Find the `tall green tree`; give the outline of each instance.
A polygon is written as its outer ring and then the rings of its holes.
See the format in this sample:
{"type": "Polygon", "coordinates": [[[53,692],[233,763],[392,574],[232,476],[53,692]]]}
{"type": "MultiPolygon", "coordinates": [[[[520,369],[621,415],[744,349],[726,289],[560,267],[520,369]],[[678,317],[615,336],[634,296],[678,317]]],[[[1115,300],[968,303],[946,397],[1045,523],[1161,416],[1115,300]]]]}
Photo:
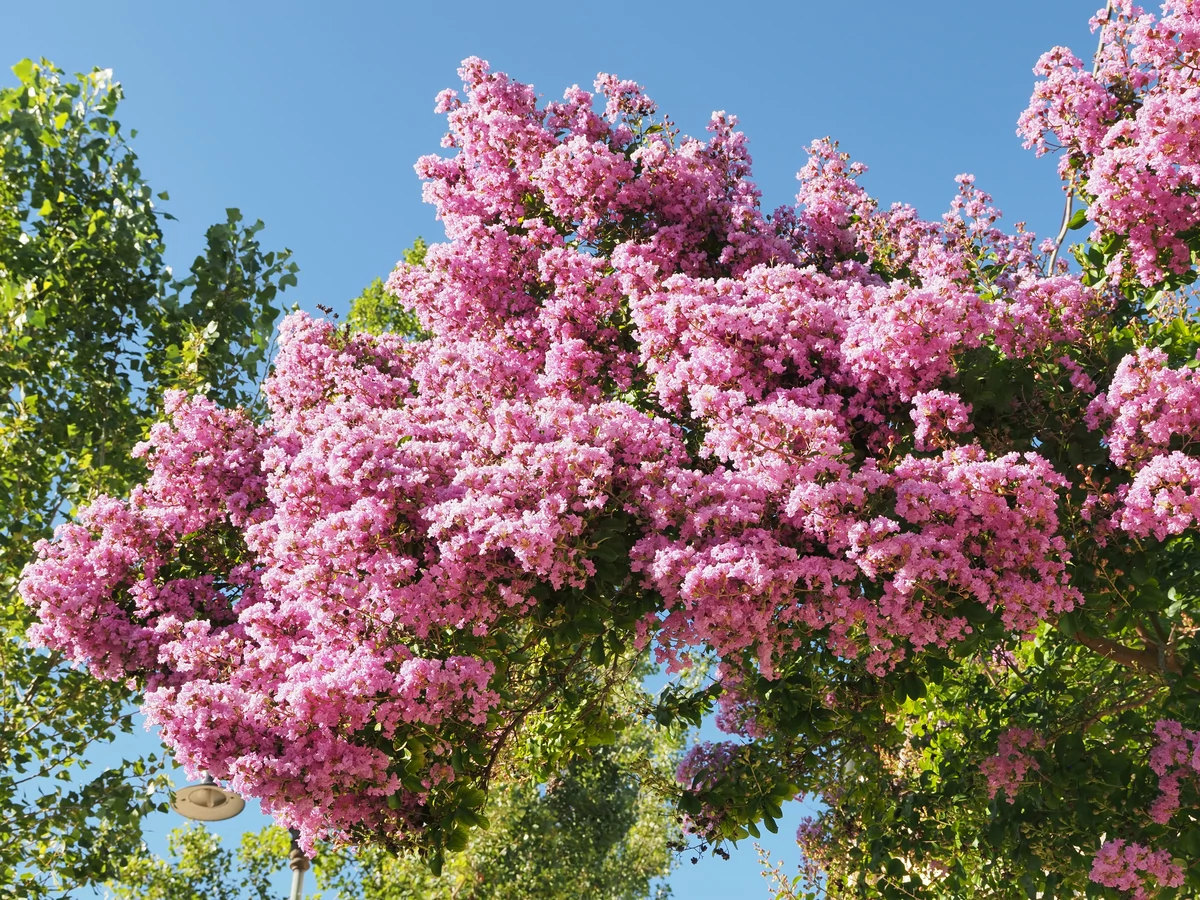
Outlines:
{"type": "Polygon", "coordinates": [[[207,393],[225,402],[251,404],[277,315],[276,293],[296,281],[289,252],[263,252],[256,237],[263,223],[244,224],[237,209],[207,231],[205,252],[181,281],[166,266],[158,198],[144,179],[116,114],[123,91],[106,70],[70,78],[50,63],[25,60],[13,67],[18,84],[0,89],[0,379],[6,391],[0,409],[0,807],[0,897],[48,897],[103,879],[141,845],[140,817],[162,805],[163,759],[151,756],[96,775],[85,773],[89,748],[133,727],[129,689],[64,665],[59,654],[32,651],[23,638],[31,619],[14,587],[37,542],[92,493],[125,491],[143,469],[130,453],[154,417],[163,391],[174,386],[207,393]]]}
{"type": "MultiPolygon", "coordinates": [[[[671,892],[660,880],[670,873],[678,834],[667,807],[646,782],[669,778],[683,743],[683,732],[659,730],[642,723],[623,730],[614,745],[597,747],[588,758],[576,758],[540,782],[510,772],[493,787],[479,824],[456,852],[448,856],[442,873],[434,875],[425,861],[414,855],[395,856],[377,847],[322,849],[313,866],[320,896],[352,900],[590,900],[665,900],[671,892]]],[[[270,873],[284,870],[289,844],[287,832],[275,826],[245,836],[236,852],[221,848],[219,838],[198,826],[183,826],[170,835],[170,860],[145,853],[131,860],[107,886],[113,900],[268,900],[270,873]]]]}
{"type": "Polygon", "coordinates": [[[272,877],[281,867],[288,851],[288,836],[284,830],[274,827],[245,835],[238,849],[234,852],[222,846],[221,838],[198,823],[190,823],[173,830],[168,837],[169,860],[143,853],[124,863],[119,880],[110,885],[110,895],[121,900],[269,900],[274,896],[271,885],[272,877]]]}

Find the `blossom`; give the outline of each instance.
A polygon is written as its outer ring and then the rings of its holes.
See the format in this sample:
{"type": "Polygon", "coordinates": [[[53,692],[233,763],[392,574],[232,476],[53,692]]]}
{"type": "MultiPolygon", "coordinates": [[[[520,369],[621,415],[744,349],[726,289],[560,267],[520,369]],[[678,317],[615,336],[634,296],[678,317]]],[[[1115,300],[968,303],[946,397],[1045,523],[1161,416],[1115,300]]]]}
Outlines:
{"type": "MultiPolygon", "coordinates": [[[[100,497],[38,549],[20,590],[39,618],[29,636],[105,678],[137,682],[148,717],[184,765],[228,781],[313,839],[371,834],[396,846],[420,838],[443,797],[483,771],[462,753],[493,759],[530,717],[512,646],[564,648],[564,672],[593,653],[650,651],[674,668],[698,651],[716,659],[719,725],[755,741],[772,725],[758,691],[815,649],[864,677],[885,677],[922,651],[954,651],[980,613],[1010,637],[1028,636],[1083,602],[1072,576],[1071,531],[1092,516],[1095,535],[1165,538],[1196,527],[1200,392],[1193,368],[1173,368],[1164,352],[1143,347],[1104,370],[1088,344],[1108,331],[1109,300],[1069,274],[1043,275],[1029,233],[1005,234],[992,199],[965,174],[947,215],[929,222],[905,205],[882,209],[857,182],[864,169],[827,140],[811,144],[795,207],[763,212],[746,139],[730,114],[714,112],[704,139],[682,136],[660,122],[642,87],[607,74],[544,105],[532,88],[472,57],[462,63],[463,91],[438,97],[449,128],[444,156],[425,156],[416,167],[447,234],[418,265],[399,264],[387,288],[418,315],[428,340],[356,334],[298,312],[283,321],[263,419],[174,393],[140,451],[149,474],[127,499],[100,497]],[[1011,438],[1033,415],[1020,391],[999,397],[978,374],[987,362],[1028,380],[1062,376],[1043,412],[1095,439],[1122,480],[1073,515],[1079,475],[1040,437],[1011,438]]],[[[1175,253],[1171,228],[1192,219],[1192,102],[1164,40],[1192,53],[1181,9],[1167,15],[1177,39],[1118,5],[1137,70],[1109,55],[1094,79],[1065,51],[1042,61],[1046,83],[1023,127],[1040,148],[1052,129],[1087,172],[1101,229],[1143,215],[1150,231],[1131,235],[1132,263],[1149,271],[1145,252],[1175,253]],[[1104,168],[1125,154],[1169,197],[1151,211],[1124,207],[1122,174],[1104,168]],[[1116,76],[1160,98],[1133,112],[1111,98],[1116,76]]],[[[993,796],[1013,797],[1037,766],[1038,737],[1014,728],[981,767],[993,796]]],[[[690,790],[709,789],[747,746],[727,743],[696,748],[679,771],[690,790]]],[[[1150,873],[1166,884],[1170,866],[1116,848],[1097,871],[1150,873]]],[[[711,831],[722,812],[707,807],[695,821],[711,831]]],[[[1162,763],[1167,801],[1179,763],[1162,763]]],[[[838,708],[842,695],[819,686],[826,708],[838,708]]]]}
{"type": "Polygon", "coordinates": [[[1039,154],[1061,150],[1060,173],[1077,180],[1091,197],[1086,216],[1096,226],[1093,239],[1120,235],[1128,245],[1113,264],[1116,272],[1127,264],[1146,285],[1158,283],[1169,275],[1186,271],[1191,266],[1191,251],[1183,236],[1200,222],[1200,167],[1200,97],[1195,89],[1195,71],[1200,52],[1195,40],[1197,14],[1194,3],[1167,3],[1159,21],[1128,0],[1122,0],[1097,14],[1092,25],[1102,33],[1094,74],[1066,48],[1056,47],[1042,56],[1034,71],[1045,78],[1036,86],[1028,109],[1022,114],[1018,131],[1039,154]]]}
{"type": "Polygon", "coordinates": [[[1184,875],[1182,868],[1173,862],[1169,853],[1164,850],[1152,851],[1144,845],[1119,839],[1112,839],[1104,842],[1094,858],[1089,877],[1093,882],[1125,891],[1131,891],[1134,900],[1147,900],[1159,894],[1157,888],[1173,888],[1183,885],[1184,875]]]}
{"type": "Polygon", "coordinates": [[[1156,743],[1150,754],[1150,767],[1158,777],[1159,795],[1151,807],[1151,817],[1160,825],[1167,825],[1181,806],[1181,790],[1185,781],[1196,779],[1200,774],[1200,733],[1183,727],[1179,722],[1167,719],[1156,721],[1154,730],[1156,743]]]}
{"type": "Polygon", "coordinates": [[[1002,734],[998,742],[997,753],[984,761],[980,766],[980,770],[988,779],[988,798],[994,798],[1002,789],[1009,804],[1013,803],[1029,772],[1040,770],[1040,763],[1026,751],[1040,749],[1044,744],[1043,740],[1029,729],[1011,728],[1002,734]]]}

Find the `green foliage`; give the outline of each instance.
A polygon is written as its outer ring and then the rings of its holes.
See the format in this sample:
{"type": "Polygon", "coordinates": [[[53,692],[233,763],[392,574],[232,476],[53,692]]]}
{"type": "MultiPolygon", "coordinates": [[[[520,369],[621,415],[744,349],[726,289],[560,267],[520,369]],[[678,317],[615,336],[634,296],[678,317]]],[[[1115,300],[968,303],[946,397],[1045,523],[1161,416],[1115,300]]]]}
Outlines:
{"type": "Polygon", "coordinates": [[[0,421],[0,455],[8,464],[0,475],[0,506],[9,521],[0,533],[5,558],[28,554],[28,544],[90,490],[114,490],[129,483],[134,471],[127,452],[140,435],[126,426],[142,411],[135,408],[129,351],[144,322],[155,313],[155,299],[162,268],[162,239],[150,192],[114,118],[122,90],[99,70],[70,83],[49,64],[16,66],[22,85],[0,91],[0,379],[10,390],[0,421]]]}
{"type": "Polygon", "coordinates": [[[236,855],[222,847],[220,838],[198,823],[192,823],[170,832],[167,843],[174,860],[168,861],[144,853],[132,859],[121,868],[118,879],[109,884],[109,896],[117,900],[274,900],[270,882],[272,875],[286,865],[288,842],[286,833],[276,827],[263,833],[246,835],[236,855]],[[235,879],[229,876],[236,871],[235,879]]]}
{"type": "Polygon", "coordinates": [[[643,726],[627,729],[613,746],[602,746],[577,757],[541,784],[512,778],[498,782],[491,789],[482,826],[463,833],[461,852],[447,854],[442,872],[435,876],[423,860],[413,855],[393,856],[375,847],[322,859],[317,881],[348,900],[403,900],[414,897],[442,900],[548,900],[583,897],[599,900],[623,900],[666,895],[652,890],[651,881],[668,874],[672,857],[670,840],[676,831],[660,799],[629,771],[632,764],[653,759],[664,772],[678,748],[643,726]]]}
{"type": "MultiPolygon", "coordinates": [[[[610,744],[577,757],[541,784],[509,775],[494,785],[486,804],[455,834],[441,872],[434,875],[426,861],[414,855],[395,856],[375,846],[358,850],[322,847],[314,862],[315,877],[324,895],[349,900],[575,900],[634,900],[653,897],[664,900],[670,892],[652,882],[670,873],[672,839],[677,836],[667,809],[631,770],[649,766],[662,778],[669,777],[682,743],[682,732],[666,732],[643,725],[627,728],[610,744]]],[[[198,826],[173,831],[170,850],[176,859],[167,861],[143,852],[107,884],[114,900],[266,900],[270,874],[284,869],[289,845],[288,833],[275,826],[244,836],[237,857],[219,847],[219,840],[198,826]]]]}
{"type": "MultiPolygon", "coordinates": [[[[373,334],[392,333],[403,335],[419,341],[427,336],[414,311],[399,304],[385,289],[383,281],[377,278],[353,301],[345,324],[353,331],[361,331],[373,334]]],[[[428,248],[424,240],[418,237],[412,246],[403,250],[403,259],[406,264],[417,266],[422,265],[428,248]]]]}
{"type": "Polygon", "coordinates": [[[264,226],[261,220],[244,227],[239,209],[227,209],[227,222],[213,225],[206,232],[206,252],[195,259],[187,279],[165,282],[159,299],[161,316],[150,325],[151,341],[140,367],[158,380],[173,381],[196,392],[203,392],[224,406],[256,407],[256,383],[265,369],[274,325],[281,311],[275,303],[278,292],[296,284],[297,265],[290,261],[290,251],[262,253],[257,236],[264,226]]]}
{"type": "Polygon", "coordinates": [[[86,498],[100,492],[123,495],[144,470],[129,454],[155,416],[162,391],[172,387],[203,389],[225,402],[250,400],[247,388],[261,370],[275,317],[277,292],[295,282],[288,253],[261,253],[256,235],[262,223],[244,228],[235,209],[225,222],[208,230],[208,248],[184,281],[173,281],[164,263],[160,216],[115,114],[123,92],[104,70],[70,79],[50,63],[25,60],[14,67],[18,86],[0,88],[0,378],[7,389],[0,415],[0,723],[0,897],[43,897],[111,877],[117,865],[140,846],[140,818],[163,805],[156,792],[167,784],[159,757],[147,757],[90,778],[84,772],[88,747],[133,727],[129,690],[62,666],[59,656],[33,652],[22,640],[32,617],[15,593],[16,581],[37,540],[86,498]]]}

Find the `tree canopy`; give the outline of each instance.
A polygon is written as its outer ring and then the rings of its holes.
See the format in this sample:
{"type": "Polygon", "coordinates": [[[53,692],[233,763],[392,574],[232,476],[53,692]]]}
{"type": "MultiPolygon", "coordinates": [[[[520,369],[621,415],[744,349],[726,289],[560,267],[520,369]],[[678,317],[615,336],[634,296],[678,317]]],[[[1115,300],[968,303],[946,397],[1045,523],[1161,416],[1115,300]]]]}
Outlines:
{"type": "MultiPolygon", "coordinates": [[[[670,871],[678,833],[663,802],[628,769],[632,758],[662,766],[676,758],[680,736],[641,726],[623,733],[616,744],[573,759],[542,785],[516,778],[499,781],[491,791],[480,823],[438,876],[431,873],[424,861],[411,854],[394,855],[374,845],[351,849],[320,845],[312,866],[320,895],[348,900],[558,900],[583,896],[600,900],[642,900],[672,896],[662,880],[670,871]]],[[[270,875],[281,871],[291,843],[287,832],[277,826],[245,835],[237,851],[226,850],[214,834],[194,825],[172,831],[167,860],[145,852],[132,857],[106,885],[113,900],[267,900],[271,895],[270,875]]]]}
{"type": "Polygon", "coordinates": [[[1003,230],[990,197],[964,175],[949,213],[931,222],[903,204],[884,209],[857,183],[863,170],[826,139],[811,144],[796,205],[764,213],[736,119],[715,113],[705,141],[681,136],[637,84],[606,75],[552,103],[476,58],[463,62],[464,94],[440,94],[450,153],[417,164],[448,238],[394,271],[386,288],[417,316],[427,341],[358,332],[299,313],[284,320],[264,417],[174,392],[143,450],[150,476],[127,496],[100,497],[42,547],[21,588],[40,618],[30,634],[105,678],[142,686],[145,711],[180,759],[259,799],[311,847],[320,839],[424,854],[435,872],[469,841],[501,772],[550,773],[615,741],[642,716],[667,727],[714,711],[729,740],[693,747],[668,792],[688,829],[707,841],[739,840],[776,827],[783,802],[799,793],[820,794],[828,810],[800,830],[812,894],[852,897],[1170,896],[1200,890],[1200,673],[1197,521],[1200,516],[1200,320],[1189,292],[1200,247],[1200,2],[1168,2],[1161,20],[1119,0],[1097,15],[1101,46],[1090,68],[1063,47],[1046,53],[1021,130],[1031,148],[1057,152],[1071,205],[1058,240],[1003,230]],[[627,703],[624,686],[648,652],[674,672],[711,665],[708,682],[671,686],[655,704],[627,703]],[[1057,257],[1063,236],[1091,224],[1071,267],[1057,257]]]}
{"type": "Polygon", "coordinates": [[[133,694],[124,681],[100,682],[69,665],[62,652],[34,652],[23,640],[33,616],[15,593],[22,568],[34,555],[34,543],[94,494],[129,491],[143,470],[132,451],[158,413],[164,389],[185,387],[230,403],[252,403],[278,308],[274,296],[296,277],[287,253],[262,252],[255,236],[262,223],[244,226],[236,208],[207,232],[207,247],[186,278],[176,281],[164,265],[161,214],[116,116],[123,91],[106,70],[70,79],[51,64],[26,60],[14,67],[18,85],[0,88],[0,378],[8,386],[0,415],[0,808],[0,896],[38,897],[102,879],[141,844],[140,816],[162,805],[154,789],[165,786],[160,759],[153,756],[90,777],[83,772],[89,747],[131,727],[133,694]]]}

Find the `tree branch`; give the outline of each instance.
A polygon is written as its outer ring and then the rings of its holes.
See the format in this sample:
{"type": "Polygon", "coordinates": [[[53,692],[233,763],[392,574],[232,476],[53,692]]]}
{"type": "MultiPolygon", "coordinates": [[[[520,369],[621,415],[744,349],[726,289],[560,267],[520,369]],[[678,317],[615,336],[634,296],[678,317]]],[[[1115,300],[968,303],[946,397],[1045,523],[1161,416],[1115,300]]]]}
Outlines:
{"type": "MultiPolygon", "coordinates": [[[[1050,255],[1046,268],[1046,275],[1053,277],[1058,255],[1066,236],[1073,211],[1073,201],[1075,196],[1076,186],[1073,175],[1067,186],[1066,193],[1066,201],[1061,226],[1055,241],[1055,245],[1050,255]]],[[[1093,78],[1098,73],[1100,62],[1100,57],[1104,47],[1104,30],[1101,26],[1099,42],[1093,61],[1093,78]]],[[[1109,15],[1113,10],[1113,0],[1108,0],[1105,10],[1109,15]]]]}
{"type": "Polygon", "coordinates": [[[1159,646],[1145,648],[1140,650],[1128,647],[1110,639],[1085,635],[1083,632],[1075,632],[1074,637],[1077,642],[1113,662],[1126,667],[1147,673],[1160,675],[1169,672],[1176,675],[1182,674],[1182,666],[1172,649],[1159,646]]]}

